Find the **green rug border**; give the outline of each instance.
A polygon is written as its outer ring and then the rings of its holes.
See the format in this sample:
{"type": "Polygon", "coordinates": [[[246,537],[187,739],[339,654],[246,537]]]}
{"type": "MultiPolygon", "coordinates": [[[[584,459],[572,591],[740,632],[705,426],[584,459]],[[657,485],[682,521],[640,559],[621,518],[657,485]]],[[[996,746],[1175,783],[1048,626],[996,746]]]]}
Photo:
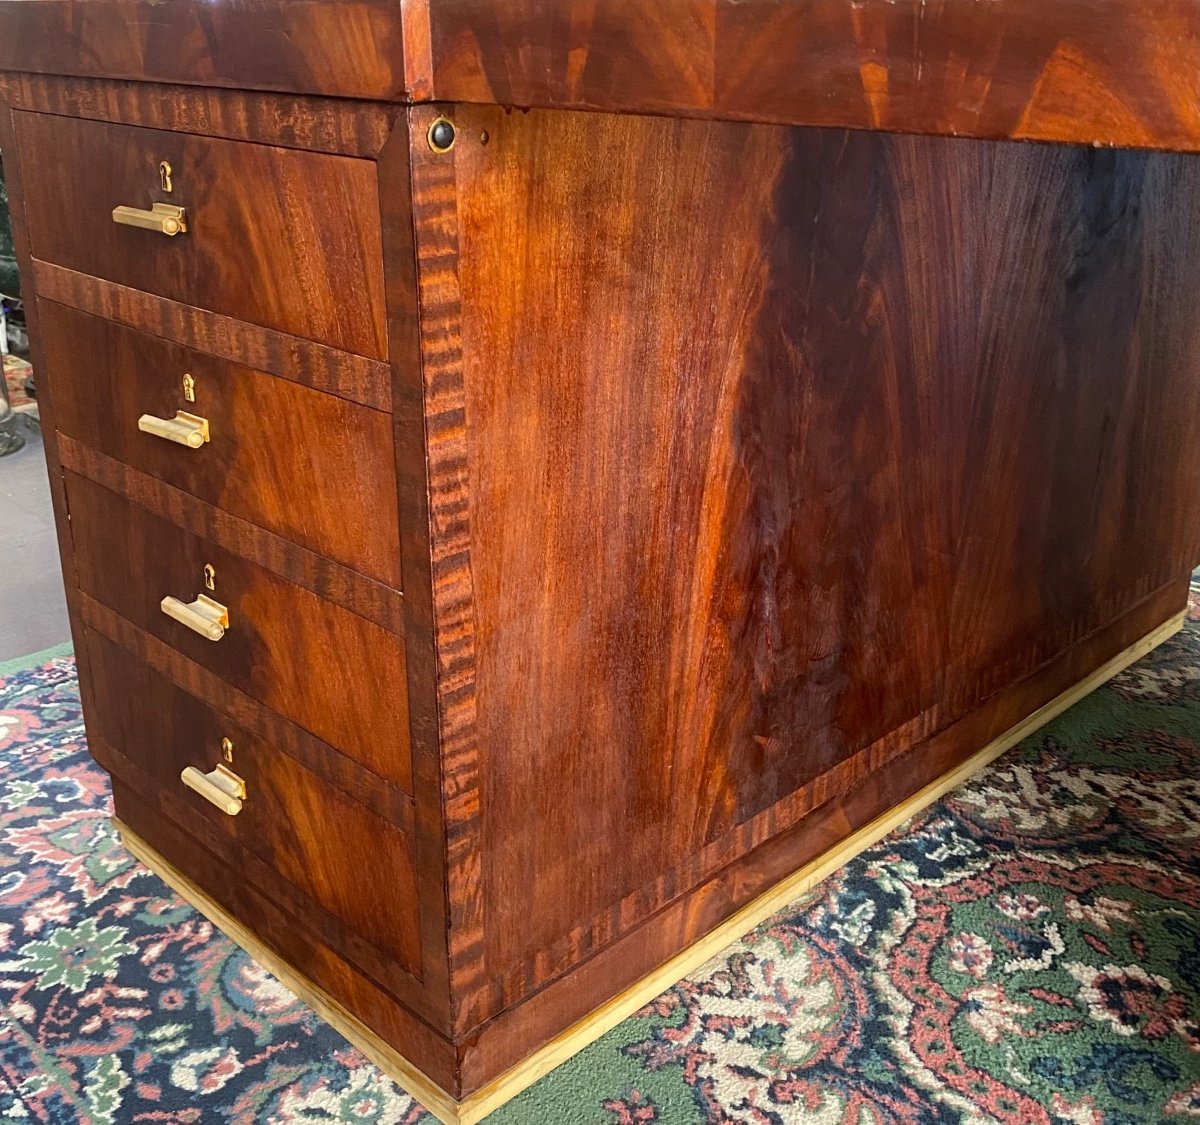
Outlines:
{"type": "Polygon", "coordinates": [[[56,658],[73,654],[73,645],[72,641],[66,641],[37,652],[5,661],[0,661],[0,678],[38,666],[56,658]]]}

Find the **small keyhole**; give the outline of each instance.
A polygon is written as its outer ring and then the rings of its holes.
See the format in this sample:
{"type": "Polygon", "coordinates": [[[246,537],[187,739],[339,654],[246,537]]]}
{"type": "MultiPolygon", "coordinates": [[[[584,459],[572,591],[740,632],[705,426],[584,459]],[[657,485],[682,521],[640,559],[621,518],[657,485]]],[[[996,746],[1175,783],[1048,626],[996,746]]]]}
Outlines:
{"type": "Polygon", "coordinates": [[[221,749],[224,760],[229,763],[233,763],[233,745],[229,737],[224,737],[221,742],[221,749]]]}
{"type": "Polygon", "coordinates": [[[215,568],[210,564],[206,564],[203,569],[205,586],[210,591],[215,591],[215,568]]]}
{"type": "Polygon", "coordinates": [[[182,391],[185,401],[191,403],[195,403],[195,379],[189,374],[185,374],[182,379],[182,391]]]}
{"type": "Polygon", "coordinates": [[[160,184],[161,188],[164,193],[171,193],[173,189],[172,178],[172,166],[168,161],[164,160],[159,163],[160,184]]]}

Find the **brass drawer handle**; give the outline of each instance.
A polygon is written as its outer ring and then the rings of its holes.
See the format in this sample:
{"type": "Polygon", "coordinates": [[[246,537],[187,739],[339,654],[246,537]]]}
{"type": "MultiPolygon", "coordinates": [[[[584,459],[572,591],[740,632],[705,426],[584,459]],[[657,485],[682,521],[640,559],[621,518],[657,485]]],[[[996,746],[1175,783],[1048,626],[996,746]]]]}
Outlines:
{"type": "Polygon", "coordinates": [[[244,780],[223,764],[219,764],[208,774],[193,766],[188,766],[181,772],[181,779],[185,785],[199,794],[226,814],[233,816],[240,812],[247,793],[244,780]]]}
{"type": "Polygon", "coordinates": [[[205,595],[199,595],[194,602],[185,603],[171,596],[164,597],[159,605],[163,613],[186,626],[207,639],[215,642],[220,640],[229,626],[228,608],[205,595]]]}
{"type": "Polygon", "coordinates": [[[155,231],[171,237],[187,231],[186,216],[184,207],[161,203],[154,203],[149,211],[127,206],[118,206],[113,209],[112,215],[113,221],[117,223],[155,231]]]}
{"type": "Polygon", "coordinates": [[[139,430],[192,449],[198,449],[210,440],[209,420],[180,410],[172,420],[145,414],[138,419],[139,430]]]}

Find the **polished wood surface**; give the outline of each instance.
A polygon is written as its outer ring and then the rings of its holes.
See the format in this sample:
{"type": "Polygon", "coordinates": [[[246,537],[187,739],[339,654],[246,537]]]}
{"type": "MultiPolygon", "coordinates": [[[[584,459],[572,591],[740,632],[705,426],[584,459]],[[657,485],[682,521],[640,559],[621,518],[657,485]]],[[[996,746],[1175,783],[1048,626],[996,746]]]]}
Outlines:
{"type": "MultiPolygon", "coordinates": [[[[196,846],[195,840],[173,815],[175,807],[161,804],[161,794],[149,799],[117,777],[112,784],[115,817],[124,824],[139,824],[138,836],[189,880],[197,885],[229,915],[250,928],[254,936],[308,979],[338,998],[356,1017],[390,1043],[403,1043],[405,1058],[444,1091],[457,1085],[456,1050],[447,1038],[360,971],[316,933],[308,916],[291,913],[248,881],[209,848],[196,846]]],[[[422,1007],[432,1010],[437,1004],[436,995],[429,993],[422,1007]]]]}
{"type": "MultiPolygon", "coordinates": [[[[430,287],[449,293],[441,245],[455,239],[461,352],[426,377],[458,383],[468,427],[454,430],[453,472],[434,483],[434,509],[470,510],[437,537],[463,543],[445,619],[457,623],[467,588],[471,613],[453,641],[475,659],[449,679],[458,707],[444,718],[450,740],[471,691],[474,757],[456,757],[450,779],[475,847],[462,917],[479,925],[460,979],[463,1030],[517,1002],[816,806],[870,782],[871,774],[1189,569],[1200,555],[1200,510],[1178,503],[1200,480],[1194,421],[1200,414],[1200,328],[1190,300],[1200,281],[1200,163],[1189,158],[725,124],[458,107],[462,140],[448,157],[417,156],[418,244],[429,220],[430,287]],[[449,158],[455,163],[455,231],[433,181],[449,158]]],[[[436,469],[439,430],[430,422],[430,467],[436,469]]]]}
{"type": "Polygon", "coordinates": [[[80,475],[67,473],[67,487],[80,589],[136,626],[227,681],[232,687],[277,711],[390,782],[410,791],[412,783],[405,694],[395,686],[404,673],[404,645],[397,635],[335,605],[196,534],[189,533],[80,475]],[[188,603],[205,591],[204,566],[213,565],[217,577],[212,596],[228,607],[231,625],[222,640],[212,642],[162,613],[159,602],[168,595],[188,603]]]}
{"type": "Polygon", "coordinates": [[[396,0],[207,0],[203,3],[162,3],[157,0],[14,0],[0,13],[0,70],[44,74],[89,76],[379,99],[401,98],[404,87],[404,6],[396,0]]]}
{"type": "Polygon", "coordinates": [[[1200,151],[1200,0],[864,0],[608,0],[600,5],[574,0],[224,0],[164,5],[145,0],[4,0],[0,5],[0,70],[144,80],[409,102],[436,100],[677,115],[969,136],[1200,151]]]}
{"type": "Polygon", "coordinates": [[[172,86],[149,86],[144,82],[120,82],[89,78],[66,79],[25,73],[0,73],[0,90],[11,107],[38,112],[149,127],[313,151],[374,158],[387,142],[400,107],[372,102],[172,86]]]}
{"type": "MultiPolygon", "coordinates": [[[[412,975],[420,972],[419,936],[416,927],[415,876],[408,837],[399,825],[364,808],[341,790],[151,671],[148,667],[99,633],[88,633],[89,655],[96,672],[89,686],[99,734],[98,746],[109,747],[136,768],[134,785],[173,795],[211,828],[262,859],[271,873],[261,891],[278,895],[278,879],[286,880],[313,901],[307,908],[327,911],[412,975]],[[241,813],[227,815],[181,784],[180,772],[189,765],[207,771],[222,761],[246,782],[247,795],[241,813]],[[336,826],[339,846],[330,848],[329,827],[336,826]],[[228,738],[232,748],[226,760],[221,742],[228,738]]],[[[238,850],[230,847],[226,853],[237,864],[238,850]]],[[[110,760],[104,763],[120,772],[123,766],[110,760]]]]}
{"type": "Polygon", "coordinates": [[[1001,692],[963,718],[885,766],[856,788],[818,804],[792,826],[766,838],[623,935],[603,945],[522,1003],[510,1007],[469,1035],[463,1058],[462,1089],[475,1092],[522,1063],[532,1052],[600,1007],[614,995],[614,981],[631,983],[650,973],[806,864],[812,863],[846,839],[964,762],[973,752],[995,740],[1148,635],[1177,619],[1180,607],[1186,605],[1187,581],[1182,579],[1171,584],[1104,629],[1078,643],[1033,675],[1001,692]]]}
{"type": "Polygon", "coordinates": [[[386,355],[378,207],[372,162],[350,158],[22,111],[15,114],[17,143],[27,173],[56,184],[56,191],[33,193],[26,204],[34,258],[373,358],[386,355]],[[111,211],[119,205],[148,209],[155,202],[181,205],[187,210],[188,232],[171,237],[115,223],[111,211]],[[158,164],[165,159],[172,167],[172,191],[162,191],[158,164]]]}
{"type": "Polygon", "coordinates": [[[952,135],[1200,151],[1200,0],[859,0],[613,0],[597,5],[578,0],[427,0],[430,11],[431,96],[440,100],[694,116],[952,135]]]}
{"type": "Polygon", "coordinates": [[[90,747],[113,776],[117,813],[171,869],[461,1106],[555,1056],[561,1036],[778,884],[1044,708],[1179,613],[1200,547],[1200,326],[1189,305],[1200,280],[1200,166],[1193,155],[1094,148],[1199,150],[1196,0],[951,3],[730,0],[495,1],[223,0],[0,0],[0,134],[33,335],[90,747]],[[225,736],[249,785],[247,804],[231,818],[179,782],[185,764],[212,771],[225,736]],[[213,643],[162,613],[159,599],[202,594],[207,563],[231,628],[213,643]],[[212,441],[192,452],[137,430],[137,417],[183,410],[209,418],[212,441]],[[175,238],[112,223],[113,206],[185,205],[190,230],[175,238]],[[453,121],[455,146],[435,152],[428,131],[438,116],[453,121]],[[909,132],[1088,142],[1048,147],[909,132]]]}
{"type": "Polygon", "coordinates": [[[51,302],[42,302],[41,316],[46,336],[46,376],[64,390],[59,426],[63,433],[115,459],[392,586],[401,585],[397,526],[390,415],[207,355],[51,302]],[[198,449],[189,449],[139,431],[137,422],[143,414],[172,419],[179,410],[207,419],[212,438],[198,449]],[[195,400],[188,402],[183,392],[183,375],[193,378],[195,400]]]}

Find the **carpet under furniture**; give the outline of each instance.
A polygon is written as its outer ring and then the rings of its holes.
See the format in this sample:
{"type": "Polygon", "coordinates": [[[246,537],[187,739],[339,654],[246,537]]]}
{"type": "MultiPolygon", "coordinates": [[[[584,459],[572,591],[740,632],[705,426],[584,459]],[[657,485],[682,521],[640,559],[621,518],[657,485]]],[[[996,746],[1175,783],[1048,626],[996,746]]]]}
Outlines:
{"type": "MultiPolygon", "coordinates": [[[[1185,630],[859,858],[489,1118],[496,1125],[890,1125],[894,1123],[1140,1125],[1200,1118],[1200,587],[1196,584],[1185,630]]],[[[86,755],[73,661],[59,652],[0,670],[0,1121],[107,1125],[221,1122],[431,1124],[433,1119],[286,990],[129,856],[114,839],[106,776],[86,755]]]]}

